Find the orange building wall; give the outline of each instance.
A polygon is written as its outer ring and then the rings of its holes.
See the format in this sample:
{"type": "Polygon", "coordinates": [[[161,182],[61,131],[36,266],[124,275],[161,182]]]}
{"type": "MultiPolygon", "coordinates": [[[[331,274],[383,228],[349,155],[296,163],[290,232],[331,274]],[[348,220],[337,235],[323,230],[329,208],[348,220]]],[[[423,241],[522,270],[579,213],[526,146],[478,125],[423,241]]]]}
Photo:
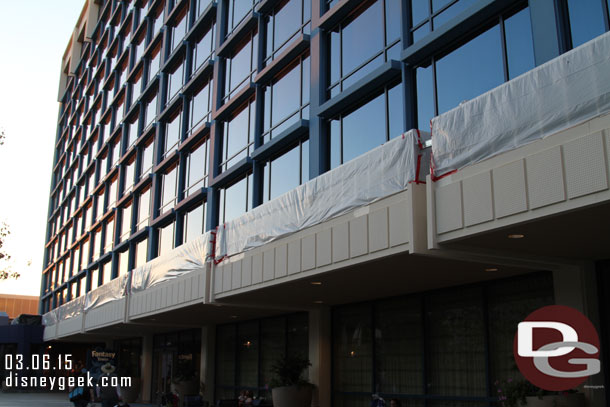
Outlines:
{"type": "Polygon", "coordinates": [[[6,294],[0,294],[0,312],[3,311],[7,313],[10,319],[13,319],[21,314],[38,314],[39,297],[35,296],[29,296],[6,294]]]}

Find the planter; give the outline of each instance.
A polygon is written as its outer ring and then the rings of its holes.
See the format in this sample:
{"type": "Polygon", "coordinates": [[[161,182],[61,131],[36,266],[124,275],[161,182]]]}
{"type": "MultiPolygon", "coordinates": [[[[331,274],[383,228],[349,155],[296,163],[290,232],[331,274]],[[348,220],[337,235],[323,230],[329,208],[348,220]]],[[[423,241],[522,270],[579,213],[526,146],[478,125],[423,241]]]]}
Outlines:
{"type": "Polygon", "coordinates": [[[174,382],[173,384],[174,390],[181,398],[188,395],[195,395],[199,394],[199,383],[198,379],[194,379],[194,380],[174,382]]]}
{"type": "Polygon", "coordinates": [[[313,388],[314,387],[307,385],[301,386],[291,386],[277,387],[272,389],[273,407],[311,407],[313,388]]]}
{"type": "Polygon", "coordinates": [[[583,393],[570,393],[566,395],[553,395],[543,396],[541,400],[537,397],[526,397],[526,402],[525,406],[530,407],[585,407],[585,398],[583,393]]]}
{"type": "Polygon", "coordinates": [[[131,378],[131,386],[127,387],[120,386],[120,390],[123,401],[127,403],[134,403],[138,399],[141,388],[141,378],[131,378]]]}

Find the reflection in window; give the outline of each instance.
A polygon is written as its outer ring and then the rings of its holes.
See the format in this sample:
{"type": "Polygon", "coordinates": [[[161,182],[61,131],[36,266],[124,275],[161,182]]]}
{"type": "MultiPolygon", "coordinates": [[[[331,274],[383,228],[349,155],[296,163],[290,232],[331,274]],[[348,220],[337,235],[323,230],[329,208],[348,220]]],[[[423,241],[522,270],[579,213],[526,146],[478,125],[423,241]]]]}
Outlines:
{"type": "Polygon", "coordinates": [[[207,61],[212,57],[214,49],[214,44],[215,22],[211,22],[209,27],[206,29],[204,34],[196,41],[196,45],[193,51],[193,60],[192,72],[196,73],[199,68],[207,61]]]}
{"type": "Polygon", "coordinates": [[[135,155],[129,161],[124,164],[124,193],[123,195],[127,194],[132,188],[134,184],[135,170],[135,155]]]}
{"type": "Polygon", "coordinates": [[[400,21],[399,2],[388,0],[365,1],[358,10],[332,30],[330,46],[330,97],[334,96],[357,81],[387,60],[393,59],[400,60],[400,21]],[[388,32],[383,31],[385,25],[388,32]]]}
{"type": "Polygon", "coordinates": [[[604,11],[602,3],[603,0],[567,0],[572,42],[572,46],[576,47],[602,34],[606,31],[604,20],[604,11]]]}
{"type": "Polygon", "coordinates": [[[145,239],[136,244],[136,248],[135,261],[134,268],[143,266],[147,261],[147,255],[148,241],[149,240],[145,239]]]}
{"type": "Polygon", "coordinates": [[[201,143],[193,148],[193,149],[188,155],[186,159],[186,175],[184,195],[186,198],[191,193],[197,191],[197,190],[206,186],[207,171],[208,165],[207,161],[208,153],[208,138],[201,143]]]}
{"type": "Polygon", "coordinates": [[[181,43],[185,36],[187,32],[188,12],[188,2],[184,11],[180,13],[181,15],[177,18],[181,19],[172,27],[171,40],[172,41],[171,48],[172,51],[176,49],[181,43]]]}
{"type": "Polygon", "coordinates": [[[164,156],[171,152],[178,144],[181,138],[180,126],[182,117],[182,111],[177,111],[172,118],[171,117],[165,126],[164,153],[164,156]]]}
{"type": "Polygon", "coordinates": [[[111,251],[114,244],[114,233],[115,229],[114,228],[115,224],[113,216],[106,221],[105,234],[105,241],[104,252],[109,252],[111,251]]]}
{"type": "Polygon", "coordinates": [[[259,0],[225,0],[227,8],[227,35],[231,33],[240,23],[249,12],[253,10],[254,6],[259,0]]]}
{"type": "Polygon", "coordinates": [[[429,1],[411,0],[411,24],[414,44],[429,33],[452,19],[476,2],[474,0],[434,0],[431,2],[432,8],[431,10],[429,1]]]}
{"type": "Polygon", "coordinates": [[[138,217],[137,230],[139,230],[147,226],[148,226],[148,222],[150,215],[150,202],[151,198],[150,189],[149,187],[140,193],[138,204],[138,217]]]}
{"type": "Polygon", "coordinates": [[[174,166],[165,173],[162,177],[162,191],[160,213],[163,213],[171,209],[175,205],[175,201],[177,196],[177,172],[178,167],[174,166]]]}
{"type": "Polygon", "coordinates": [[[226,61],[225,66],[225,81],[224,96],[223,100],[225,101],[232,97],[240,88],[248,82],[258,66],[256,66],[258,43],[258,33],[255,31],[245,36],[243,40],[236,46],[236,48],[226,61]]]}
{"type": "MultiPolygon", "coordinates": [[[[127,123],[127,149],[129,149],[135,142],[138,139],[139,135],[139,124],[138,115],[136,115],[133,119],[132,121],[127,123]]],[[[137,109],[138,111],[139,113],[139,109],[137,109]]]]}
{"type": "Polygon", "coordinates": [[[461,103],[472,99],[514,77],[535,67],[529,10],[525,8],[503,20],[499,19],[504,26],[502,31],[499,23],[456,49],[429,64],[417,68],[417,92],[418,128],[426,128],[432,117],[452,109],[461,103]],[[504,40],[506,46],[506,58],[502,52],[504,40]],[[456,80],[456,72],[459,72],[459,80],[456,80]],[[436,76],[433,75],[433,64],[435,69],[436,76]],[[436,88],[436,98],[433,92],[436,88]],[[504,31],[504,39],[501,32],[504,31]]]}
{"type": "Polygon", "coordinates": [[[142,148],[141,153],[141,158],[140,177],[144,177],[152,170],[154,157],[154,140],[155,139],[151,138],[148,143],[142,148]]]}
{"type": "Polygon", "coordinates": [[[206,202],[204,201],[199,205],[186,213],[184,219],[184,229],[183,244],[194,240],[198,237],[204,233],[205,227],[205,222],[206,202]]]}
{"type": "Polygon", "coordinates": [[[252,176],[250,173],[247,177],[220,191],[220,211],[219,218],[221,223],[234,219],[251,209],[251,205],[250,201],[252,185],[252,176]]]}
{"type": "Polygon", "coordinates": [[[309,141],[306,140],[282,155],[265,163],[264,168],[264,194],[263,198],[264,202],[271,200],[293,189],[309,179],[309,172],[308,168],[309,156],[309,141]]]}
{"type": "Polygon", "coordinates": [[[174,247],[174,224],[173,222],[158,230],[158,256],[164,255],[170,252],[174,247]]]}
{"type": "Polygon", "coordinates": [[[128,264],[129,252],[130,251],[127,250],[120,252],[118,254],[117,264],[118,274],[119,277],[128,273],[129,269],[128,268],[128,264]]]}
{"type": "Polygon", "coordinates": [[[92,290],[96,289],[99,285],[99,273],[98,268],[89,271],[90,279],[90,289],[92,290]]]}
{"type": "Polygon", "coordinates": [[[183,84],[184,68],[184,61],[181,60],[178,65],[174,67],[172,71],[168,73],[167,98],[168,104],[174,97],[178,95],[179,90],[181,89],[183,84]]]}
{"type": "Polygon", "coordinates": [[[310,59],[307,53],[294,61],[264,89],[264,98],[265,102],[263,139],[265,143],[270,140],[274,134],[278,134],[295,123],[300,119],[308,119],[309,115],[310,71],[310,59]]]}
{"type": "Polygon", "coordinates": [[[343,114],[331,121],[330,127],[331,169],[364,153],[403,133],[403,102],[401,88],[401,84],[386,88],[383,93],[350,113],[343,114]]]}
{"type": "Polygon", "coordinates": [[[131,201],[120,208],[121,218],[121,230],[120,241],[124,241],[130,236],[131,232],[132,210],[132,206],[131,201]]]}
{"type": "Polygon", "coordinates": [[[106,284],[112,280],[112,261],[107,261],[109,262],[104,263],[101,270],[102,275],[101,276],[102,281],[101,284],[102,285],[106,284]]]}
{"type": "Polygon", "coordinates": [[[189,129],[189,134],[196,130],[201,123],[210,121],[210,114],[212,106],[211,100],[212,96],[212,78],[211,78],[198,87],[194,92],[189,104],[190,111],[189,118],[190,122],[189,129]]]}
{"type": "Polygon", "coordinates": [[[250,147],[253,143],[255,110],[255,102],[253,98],[235,112],[229,121],[223,124],[223,158],[221,167],[224,171],[232,164],[249,155],[250,147]]]}
{"type": "Polygon", "coordinates": [[[152,81],[159,71],[161,66],[161,58],[160,45],[158,45],[152,52],[150,59],[150,62],[148,74],[148,82],[152,81]]]}
{"type": "Polygon", "coordinates": [[[284,0],[277,5],[266,19],[267,31],[266,58],[267,63],[282,52],[293,39],[301,32],[308,34],[310,30],[309,23],[311,16],[311,0],[284,0]]]}

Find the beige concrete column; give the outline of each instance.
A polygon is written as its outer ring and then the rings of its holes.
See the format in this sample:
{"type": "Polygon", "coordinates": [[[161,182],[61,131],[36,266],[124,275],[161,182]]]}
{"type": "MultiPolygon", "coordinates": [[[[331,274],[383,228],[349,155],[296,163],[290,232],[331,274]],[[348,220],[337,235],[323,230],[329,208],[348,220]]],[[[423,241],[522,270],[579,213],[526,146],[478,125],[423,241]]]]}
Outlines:
{"type": "Polygon", "coordinates": [[[316,387],[314,394],[312,405],[314,407],[330,407],[331,405],[331,315],[329,307],[324,306],[309,311],[309,358],[312,365],[309,370],[309,379],[316,387]]]}
{"type": "Polygon", "coordinates": [[[143,336],[142,341],[141,371],[141,386],[140,397],[143,402],[151,402],[152,377],[153,367],[153,338],[152,334],[143,336]]]}
{"type": "Polygon", "coordinates": [[[214,390],[215,384],[214,385],[215,371],[215,349],[216,329],[215,325],[209,325],[201,328],[201,350],[200,373],[200,381],[204,383],[203,399],[213,405],[214,390]]]}

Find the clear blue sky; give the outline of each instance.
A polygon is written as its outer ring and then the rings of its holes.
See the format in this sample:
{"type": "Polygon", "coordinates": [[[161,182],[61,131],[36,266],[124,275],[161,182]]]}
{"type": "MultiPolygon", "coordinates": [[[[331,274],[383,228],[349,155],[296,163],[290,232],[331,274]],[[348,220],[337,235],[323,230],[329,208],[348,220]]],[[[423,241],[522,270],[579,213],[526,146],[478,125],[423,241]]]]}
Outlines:
{"type": "Polygon", "coordinates": [[[85,0],[0,0],[0,128],[5,130],[7,140],[0,148],[0,220],[10,224],[11,235],[7,240],[5,247],[12,256],[12,268],[22,273],[22,277],[16,281],[0,282],[0,293],[39,295],[51,169],[58,110],[57,93],[61,60],[85,0]]]}

